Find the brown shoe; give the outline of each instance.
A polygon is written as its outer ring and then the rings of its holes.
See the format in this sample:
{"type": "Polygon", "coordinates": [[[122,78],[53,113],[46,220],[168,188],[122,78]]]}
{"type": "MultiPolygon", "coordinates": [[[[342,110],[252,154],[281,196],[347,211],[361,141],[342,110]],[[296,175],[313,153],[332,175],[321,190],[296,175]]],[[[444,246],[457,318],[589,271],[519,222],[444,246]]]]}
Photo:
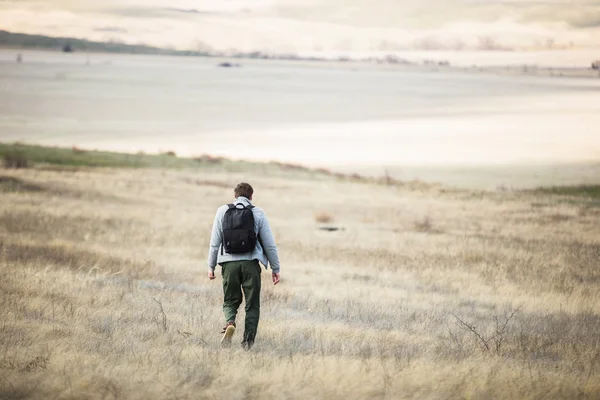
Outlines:
{"type": "Polygon", "coordinates": [[[231,324],[235,327],[236,325],[234,321],[231,321],[227,323],[222,329],[220,333],[223,334],[226,332],[227,327],[231,324]]]}
{"type": "Polygon", "coordinates": [[[223,328],[222,334],[223,334],[221,341],[221,346],[224,347],[228,347],[231,345],[232,337],[235,332],[235,323],[231,321],[223,328]]]}

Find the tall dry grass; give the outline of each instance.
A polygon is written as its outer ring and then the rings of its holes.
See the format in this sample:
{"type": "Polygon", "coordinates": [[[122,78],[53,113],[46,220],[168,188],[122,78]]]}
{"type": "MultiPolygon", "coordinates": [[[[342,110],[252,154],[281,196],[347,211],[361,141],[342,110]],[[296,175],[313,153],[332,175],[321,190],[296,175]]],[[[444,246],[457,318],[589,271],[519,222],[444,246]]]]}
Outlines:
{"type": "Polygon", "coordinates": [[[600,394],[600,208],[591,200],[548,193],[481,193],[348,182],[262,176],[259,171],[249,174],[156,170],[82,170],[72,171],[32,170],[2,170],[0,206],[0,398],[72,399],[231,398],[598,398],[600,394]],[[256,203],[266,210],[278,241],[282,260],[282,282],[274,288],[263,272],[262,317],[256,344],[251,352],[218,347],[221,323],[221,284],[205,279],[206,252],[215,208],[231,200],[232,188],[240,180],[253,182],[256,203]],[[323,210],[335,210],[336,224],[345,229],[330,233],[319,230],[314,217],[323,210]]]}

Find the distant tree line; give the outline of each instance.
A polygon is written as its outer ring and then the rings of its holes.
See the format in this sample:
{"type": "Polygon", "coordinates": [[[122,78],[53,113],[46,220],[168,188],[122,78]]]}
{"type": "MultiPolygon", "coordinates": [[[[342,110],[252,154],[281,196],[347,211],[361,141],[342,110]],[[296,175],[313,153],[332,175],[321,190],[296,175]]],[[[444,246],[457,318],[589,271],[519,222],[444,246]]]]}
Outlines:
{"type": "Polygon", "coordinates": [[[185,51],[155,47],[146,45],[132,45],[115,42],[98,42],[81,39],[62,37],[52,37],[40,35],[33,35],[16,33],[0,30],[0,47],[26,48],[37,49],[54,49],[58,51],[75,52],[84,51],[114,53],[141,54],[175,55],[182,56],[206,56],[211,55],[207,52],[195,51],[185,51]]]}

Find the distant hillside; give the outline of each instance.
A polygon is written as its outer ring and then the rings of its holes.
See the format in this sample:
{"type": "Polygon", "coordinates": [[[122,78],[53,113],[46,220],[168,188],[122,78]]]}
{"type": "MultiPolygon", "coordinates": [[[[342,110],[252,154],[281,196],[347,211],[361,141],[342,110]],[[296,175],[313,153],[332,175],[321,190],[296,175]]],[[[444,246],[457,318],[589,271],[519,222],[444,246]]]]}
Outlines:
{"type": "Polygon", "coordinates": [[[182,56],[222,57],[266,59],[319,61],[324,59],[315,57],[303,57],[293,54],[277,54],[263,53],[258,51],[246,53],[242,52],[203,52],[199,51],[167,49],[145,45],[132,45],[115,42],[98,42],[82,39],[63,37],[54,37],[16,33],[0,30],[0,47],[5,47],[31,49],[53,49],[59,51],[78,52],[83,51],[113,53],[138,54],[148,54],[182,56]]]}
{"type": "Polygon", "coordinates": [[[58,51],[68,50],[74,52],[85,51],[115,53],[140,54],[154,54],[167,55],[190,56],[207,56],[210,54],[203,52],[173,50],[144,45],[132,45],[115,42],[97,42],[81,39],[62,37],[51,37],[40,35],[33,35],[16,33],[0,30],[0,47],[6,47],[36,49],[54,49],[58,51]]]}

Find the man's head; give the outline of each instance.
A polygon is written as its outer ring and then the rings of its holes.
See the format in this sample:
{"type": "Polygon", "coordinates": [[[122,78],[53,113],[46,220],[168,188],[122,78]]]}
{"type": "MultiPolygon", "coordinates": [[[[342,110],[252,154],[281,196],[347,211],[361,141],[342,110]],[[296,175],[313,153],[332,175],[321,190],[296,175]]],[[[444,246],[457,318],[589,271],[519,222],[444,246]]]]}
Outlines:
{"type": "Polygon", "coordinates": [[[241,196],[244,197],[249,198],[247,199],[252,200],[253,190],[252,186],[247,183],[243,182],[238,184],[234,190],[234,194],[235,198],[237,198],[241,196]]]}

